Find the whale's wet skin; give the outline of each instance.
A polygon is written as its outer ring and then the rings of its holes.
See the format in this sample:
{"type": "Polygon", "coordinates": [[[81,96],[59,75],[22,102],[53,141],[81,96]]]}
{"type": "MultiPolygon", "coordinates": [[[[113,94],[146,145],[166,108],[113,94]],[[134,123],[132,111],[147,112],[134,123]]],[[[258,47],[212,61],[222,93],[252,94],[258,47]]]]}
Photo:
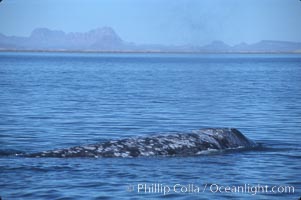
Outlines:
{"type": "Polygon", "coordinates": [[[127,157],[150,156],[170,156],[177,155],[181,156],[190,155],[197,155],[207,150],[218,150],[238,148],[249,148],[257,145],[236,129],[224,128],[209,128],[207,129],[202,129],[190,132],[191,133],[179,133],[167,135],[158,135],[147,137],[140,137],[108,141],[103,143],[86,145],[87,146],[78,146],[74,147],[31,154],[25,156],[36,157],[127,157]]]}

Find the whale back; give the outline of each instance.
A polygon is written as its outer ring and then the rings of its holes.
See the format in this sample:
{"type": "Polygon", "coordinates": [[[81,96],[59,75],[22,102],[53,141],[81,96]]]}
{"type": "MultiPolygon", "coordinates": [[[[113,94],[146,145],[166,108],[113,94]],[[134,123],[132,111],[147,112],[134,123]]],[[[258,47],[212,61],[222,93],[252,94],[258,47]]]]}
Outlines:
{"type": "Polygon", "coordinates": [[[249,148],[255,146],[255,143],[244,136],[241,132],[236,129],[230,128],[208,128],[193,131],[189,133],[181,133],[162,135],[156,135],[145,137],[141,137],[129,138],[117,140],[113,140],[101,143],[73,147],[30,154],[25,156],[34,157],[128,157],[151,156],[188,156],[197,155],[207,150],[218,150],[238,148],[249,148]]]}

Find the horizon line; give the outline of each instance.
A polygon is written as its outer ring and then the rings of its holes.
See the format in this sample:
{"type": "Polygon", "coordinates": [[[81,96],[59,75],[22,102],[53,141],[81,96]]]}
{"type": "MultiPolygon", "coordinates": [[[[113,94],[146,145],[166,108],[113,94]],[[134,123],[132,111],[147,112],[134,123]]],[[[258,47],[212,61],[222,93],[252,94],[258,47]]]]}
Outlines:
{"type": "Polygon", "coordinates": [[[18,49],[12,50],[14,49],[0,49],[1,53],[5,52],[9,53],[10,52],[14,52],[35,53],[89,53],[94,54],[92,53],[99,54],[205,54],[203,55],[210,54],[301,54],[301,51],[115,51],[103,50],[105,51],[97,50],[44,50],[30,49],[26,50],[18,49]]]}

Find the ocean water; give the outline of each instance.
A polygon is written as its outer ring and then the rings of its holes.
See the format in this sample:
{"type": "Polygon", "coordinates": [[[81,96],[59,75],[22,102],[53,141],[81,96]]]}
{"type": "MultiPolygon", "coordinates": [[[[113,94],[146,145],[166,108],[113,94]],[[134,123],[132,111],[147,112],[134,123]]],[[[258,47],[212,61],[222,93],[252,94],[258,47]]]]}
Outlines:
{"type": "Polygon", "coordinates": [[[165,198],[188,199],[298,199],[301,195],[301,104],[301,55],[227,54],[115,54],[73,53],[10,53],[1,52],[0,57],[0,194],[2,200],[15,199],[157,199],[165,198]],[[96,143],[113,139],[178,132],[186,132],[207,127],[235,127],[257,143],[261,144],[261,148],[245,151],[215,152],[197,156],[177,157],[102,158],[27,158],[14,155],[18,153],[31,153],[79,145],[96,143]],[[268,192],[256,190],[258,185],[269,187],[268,192]],[[244,191],[234,191],[238,186],[245,187],[244,191]],[[286,186],[294,187],[293,191],[285,191],[286,186]],[[231,192],[224,190],[230,186],[231,192]]]}

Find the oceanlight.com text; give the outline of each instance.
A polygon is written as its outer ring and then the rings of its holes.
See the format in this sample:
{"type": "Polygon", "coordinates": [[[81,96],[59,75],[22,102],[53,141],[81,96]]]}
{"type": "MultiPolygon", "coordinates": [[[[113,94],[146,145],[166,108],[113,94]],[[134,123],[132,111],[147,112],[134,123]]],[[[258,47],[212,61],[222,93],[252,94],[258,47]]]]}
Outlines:
{"type": "Polygon", "coordinates": [[[275,185],[253,184],[231,185],[225,185],[213,183],[214,184],[182,184],[178,183],[174,184],[150,183],[139,183],[135,185],[128,185],[126,189],[130,192],[135,192],[138,194],[162,194],[164,195],[181,193],[184,194],[194,194],[207,192],[216,193],[227,193],[248,194],[252,195],[263,194],[295,194],[295,187],[287,185],[275,185]]]}

